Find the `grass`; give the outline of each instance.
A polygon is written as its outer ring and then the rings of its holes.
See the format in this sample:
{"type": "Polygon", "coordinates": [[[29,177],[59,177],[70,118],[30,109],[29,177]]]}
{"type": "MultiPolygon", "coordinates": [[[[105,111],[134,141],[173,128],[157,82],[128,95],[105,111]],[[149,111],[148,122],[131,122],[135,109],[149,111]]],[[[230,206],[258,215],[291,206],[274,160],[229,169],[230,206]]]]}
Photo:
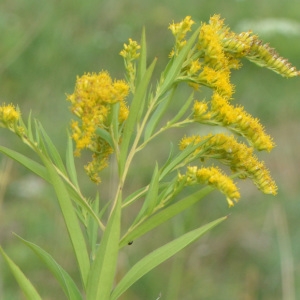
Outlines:
{"type": "MultiPolygon", "coordinates": [[[[300,274],[298,269],[300,253],[298,231],[299,213],[299,171],[298,134],[300,105],[298,93],[299,85],[298,79],[285,80],[266,70],[245,63],[245,68],[233,75],[233,80],[237,87],[236,98],[246,109],[261,119],[275,139],[277,147],[267,158],[267,162],[279,186],[279,194],[276,198],[263,196],[251,184],[241,183],[242,201],[230,211],[221,195],[216,193],[175,222],[161,228],[127,248],[120,258],[119,272],[123,273],[141,254],[168,240],[179,230],[184,230],[226,214],[231,213],[229,220],[175,259],[154,270],[131,289],[123,299],[157,299],[161,292],[163,300],[173,291],[172,299],[212,299],[216,300],[233,299],[296,299],[289,295],[300,295],[300,274]],[[173,284],[168,287],[167,279],[173,264],[175,272],[183,275],[177,279],[174,275],[173,284]],[[284,279],[284,271],[293,277],[294,283],[289,285],[284,279]],[[294,270],[288,268],[287,256],[294,260],[294,270]]],[[[35,0],[21,1],[0,2],[0,30],[1,34],[0,63],[1,101],[17,103],[26,116],[31,109],[33,116],[41,120],[51,137],[56,139],[60,150],[64,151],[66,139],[66,128],[71,117],[64,94],[72,92],[76,76],[86,72],[96,72],[107,68],[114,77],[121,78],[123,74],[122,60],[118,53],[128,38],[139,39],[144,24],[146,28],[150,60],[157,55],[160,64],[165,63],[173,40],[166,28],[172,20],[178,21],[188,14],[196,21],[207,21],[210,15],[220,12],[234,31],[246,20],[256,22],[273,18],[297,21],[300,4],[295,1],[289,1],[283,6],[280,0],[200,1],[193,0],[181,1],[140,1],[136,0],[114,1],[60,1],[44,2],[35,0]]],[[[76,277],[72,258],[66,259],[69,247],[67,235],[51,190],[46,184],[38,182],[17,165],[13,164],[9,172],[2,163],[1,171],[8,184],[2,184],[3,198],[0,213],[0,243],[23,267],[24,272],[38,284],[45,299],[57,299],[62,296],[55,286],[50,275],[42,271],[42,267],[35,259],[13,236],[12,231],[45,247],[76,277]],[[37,184],[41,192],[32,194],[26,188],[30,184],[37,184]]],[[[300,35],[284,34],[276,32],[262,32],[261,38],[275,47],[284,56],[300,68],[298,56],[300,45],[295,42],[300,35]]],[[[0,261],[1,270],[0,285],[0,299],[22,299],[11,276],[0,261]]],[[[19,149],[23,147],[16,138],[3,131],[1,135],[1,143],[19,149]]],[[[147,180],[147,174],[143,174],[137,178],[133,178],[133,185],[139,185],[147,180]]],[[[86,194],[92,188],[87,179],[83,176],[86,194]]],[[[158,150],[163,145],[160,139],[157,143],[158,150]]],[[[142,160],[146,167],[152,167],[142,160]]]]}

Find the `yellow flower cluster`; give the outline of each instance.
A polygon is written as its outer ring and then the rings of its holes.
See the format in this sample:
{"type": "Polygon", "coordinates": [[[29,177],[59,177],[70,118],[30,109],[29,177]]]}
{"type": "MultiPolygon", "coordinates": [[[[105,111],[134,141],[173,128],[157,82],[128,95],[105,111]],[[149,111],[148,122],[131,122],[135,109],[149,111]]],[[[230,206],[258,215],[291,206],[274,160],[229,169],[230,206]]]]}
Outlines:
{"type": "Polygon", "coordinates": [[[72,133],[72,137],[76,144],[75,155],[79,156],[81,151],[85,148],[89,149],[94,153],[93,160],[86,168],[91,178],[98,178],[96,174],[107,165],[107,160],[112,151],[111,147],[98,136],[96,132],[99,127],[108,131],[110,124],[110,116],[112,105],[119,103],[119,122],[120,126],[127,118],[128,114],[128,109],[125,102],[125,99],[129,91],[129,87],[124,81],[120,80],[113,82],[110,76],[107,72],[103,71],[98,74],[93,73],[89,73],[77,78],[74,93],[66,97],[71,103],[71,110],[81,121],[72,121],[71,125],[72,133]]]}
{"type": "Polygon", "coordinates": [[[271,137],[265,133],[264,128],[256,117],[255,119],[240,106],[235,107],[229,103],[227,99],[226,99],[216,92],[215,91],[210,102],[211,109],[208,112],[208,104],[202,100],[202,102],[196,101],[193,108],[195,121],[213,125],[220,125],[226,127],[232,131],[241,135],[247,139],[251,146],[259,150],[265,150],[270,151],[275,147],[271,137]]]}
{"type": "Polygon", "coordinates": [[[263,193],[276,195],[277,187],[270,175],[263,162],[259,161],[257,157],[253,153],[253,148],[249,147],[242,143],[237,142],[234,137],[223,134],[210,135],[212,134],[203,137],[197,136],[186,137],[181,140],[180,145],[180,149],[183,150],[190,144],[195,145],[203,141],[205,142],[195,150],[192,157],[200,157],[197,154],[201,153],[200,159],[211,158],[216,159],[221,162],[221,163],[230,167],[232,171],[238,173],[240,178],[250,178],[254,183],[263,193]]]}
{"type": "MultiPolygon", "coordinates": [[[[268,68],[286,77],[300,76],[300,72],[287,61],[278,55],[274,49],[270,48],[268,44],[264,44],[250,31],[237,34],[231,31],[229,27],[224,26],[224,20],[220,19],[220,15],[213,15],[210,19],[208,24],[203,23],[200,28],[199,37],[183,69],[178,80],[188,82],[193,88],[198,89],[202,85],[207,86],[215,90],[223,97],[230,99],[234,91],[234,86],[230,81],[231,69],[238,69],[241,65],[240,59],[243,57],[257,64],[268,68]]],[[[170,25],[171,30],[176,40],[174,49],[171,54],[171,56],[177,55],[186,42],[184,39],[186,34],[190,29],[193,22],[190,17],[186,17],[182,22],[170,25]]]]}
{"type": "Polygon", "coordinates": [[[135,90],[135,85],[136,69],[136,65],[134,61],[138,59],[140,55],[139,51],[141,47],[140,46],[137,42],[132,40],[133,39],[129,39],[129,43],[128,44],[124,44],[124,47],[120,54],[124,59],[125,68],[127,73],[128,79],[128,81],[130,85],[131,90],[134,94],[135,90]]]}
{"type": "Polygon", "coordinates": [[[174,36],[175,38],[175,45],[173,49],[170,54],[170,57],[173,57],[174,55],[178,55],[179,51],[183,48],[186,43],[186,42],[185,38],[187,33],[192,30],[191,29],[192,25],[195,23],[191,18],[190,16],[187,16],[184,20],[179,23],[174,23],[170,24],[169,28],[174,36]]]}
{"type": "Polygon", "coordinates": [[[9,127],[9,128],[13,127],[15,123],[19,120],[20,116],[19,110],[18,112],[15,107],[15,106],[11,104],[7,105],[3,104],[4,105],[0,106],[0,125],[1,123],[3,127],[9,127]]]}
{"type": "Polygon", "coordinates": [[[223,173],[220,169],[215,167],[205,168],[199,168],[195,166],[191,167],[192,166],[188,167],[185,175],[179,175],[178,180],[180,182],[184,182],[185,185],[206,184],[210,185],[216,188],[226,195],[227,203],[228,201],[229,206],[233,206],[236,201],[237,203],[240,197],[240,194],[237,188],[232,179],[223,173]]]}
{"type": "Polygon", "coordinates": [[[7,104],[2,104],[0,107],[0,126],[8,129],[16,133],[19,137],[23,138],[25,135],[25,129],[20,123],[21,115],[19,110],[15,108],[15,106],[11,104],[5,105],[7,104]]]}
{"type": "Polygon", "coordinates": [[[129,39],[129,44],[124,44],[124,48],[120,53],[120,55],[128,61],[131,61],[137,59],[140,55],[138,52],[138,51],[140,48],[140,46],[137,42],[132,40],[133,39],[129,39]]]}

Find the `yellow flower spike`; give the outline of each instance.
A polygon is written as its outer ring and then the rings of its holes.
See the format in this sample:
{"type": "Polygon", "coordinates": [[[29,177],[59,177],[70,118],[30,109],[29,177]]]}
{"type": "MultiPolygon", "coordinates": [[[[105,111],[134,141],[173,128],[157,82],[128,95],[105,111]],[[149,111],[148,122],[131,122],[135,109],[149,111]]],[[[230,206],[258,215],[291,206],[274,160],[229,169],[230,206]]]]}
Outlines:
{"type": "Polygon", "coordinates": [[[218,93],[214,93],[211,100],[211,120],[220,121],[224,127],[225,126],[242,135],[249,141],[249,143],[259,150],[265,150],[270,151],[274,148],[274,144],[272,138],[266,134],[263,126],[262,126],[257,118],[254,118],[241,107],[235,107],[228,103],[229,102],[218,93]]]}
{"type": "Polygon", "coordinates": [[[129,39],[129,44],[124,44],[124,49],[119,53],[124,59],[125,68],[127,73],[127,79],[130,86],[130,88],[133,94],[135,92],[135,88],[136,68],[136,64],[135,60],[137,60],[138,59],[140,55],[139,51],[141,47],[137,42],[132,40],[133,39],[129,39]]]}
{"type": "Polygon", "coordinates": [[[271,177],[263,162],[260,162],[253,153],[253,148],[248,147],[244,144],[237,142],[233,136],[228,136],[224,134],[218,134],[214,135],[210,134],[204,137],[196,136],[186,137],[181,140],[180,145],[180,150],[183,150],[191,144],[194,145],[202,141],[208,140],[195,150],[194,154],[198,153],[202,150],[202,159],[209,158],[213,158],[218,160],[223,164],[229,166],[233,172],[239,173],[239,177],[244,179],[249,177],[261,191],[268,194],[276,194],[277,188],[275,183],[271,177]]]}
{"type": "Polygon", "coordinates": [[[7,105],[3,104],[4,105],[0,106],[0,122],[4,124],[2,126],[11,128],[19,120],[20,116],[19,110],[18,112],[15,107],[15,106],[11,104],[7,105]]]}
{"type": "Polygon", "coordinates": [[[279,55],[276,51],[267,44],[263,44],[263,42],[258,39],[256,39],[251,46],[249,53],[246,54],[246,57],[251,61],[262,67],[266,67],[281,75],[285,77],[291,77],[300,76],[300,72],[288,62],[288,60],[281,57],[279,55]]]}
{"type": "Polygon", "coordinates": [[[192,76],[196,74],[201,68],[202,65],[200,61],[199,60],[195,60],[193,61],[192,61],[190,65],[189,64],[187,72],[188,76],[192,76]]]}
{"type": "Polygon", "coordinates": [[[198,169],[198,167],[194,166],[189,166],[185,175],[180,175],[179,180],[184,181],[186,186],[198,184],[207,184],[212,186],[221,191],[226,197],[229,206],[233,206],[240,198],[240,194],[235,184],[232,179],[222,172],[219,168],[215,167],[205,168],[203,167],[198,169]]]}
{"type": "Polygon", "coordinates": [[[206,102],[202,101],[195,101],[193,108],[194,116],[195,119],[199,119],[203,120],[208,119],[210,118],[210,114],[207,114],[208,106],[206,102]]]}
{"type": "Polygon", "coordinates": [[[93,160],[86,168],[86,171],[94,182],[100,182],[97,173],[107,166],[108,157],[112,153],[112,149],[108,144],[98,137],[96,129],[101,128],[107,131],[110,125],[108,117],[113,104],[120,103],[119,116],[119,121],[120,127],[128,116],[128,109],[126,105],[125,100],[129,92],[129,86],[122,80],[112,80],[108,72],[103,71],[97,74],[95,73],[89,73],[77,78],[74,93],[66,97],[71,103],[71,110],[80,120],[71,122],[72,137],[76,144],[75,155],[78,156],[83,149],[89,149],[94,153],[93,160]]]}
{"type": "Polygon", "coordinates": [[[234,87],[235,86],[230,83],[230,72],[227,70],[220,70],[218,71],[208,66],[205,66],[200,74],[199,73],[198,79],[199,83],[212,88],[214,89],[220,94],[225,97],[230,99],[234,91],[234,87]]]}
{"type": "Polygon", "coordinates": [[[129,39],[129,41],[128,45],[126,44],[124,44],[124,48],[120,53],[120,55],[128,61],[131,61],[137,59],[140,55],[141,54],[137,51],[140,50],[140,46],[137,42],[132,40],[133,39],[129,39]]]}
{"type": "Polygon", "coordinates": [[[175,55],[178,55],[179,52],[183,47],[186,43],[186,42],[185,38],[187,33],[192,30],[191,29],[192,25],[195,23],[191,18],[190,16],[186,16],[184,20],[179,23],[173,23],[169,25],[169,29],[170,29],[175,38],[175,46],[173,50],[171,52],[169,56],[172,57],[175,55]]]}
{"type": "Polygon", "coordinates": [[[181,138],[183,139],[180,141],[179,148],[181,150],[183,150],[191,144],[193,144],[193,145],[198,143],[202,140],[200,136],[196,135],[193,136],[181,138]]]}

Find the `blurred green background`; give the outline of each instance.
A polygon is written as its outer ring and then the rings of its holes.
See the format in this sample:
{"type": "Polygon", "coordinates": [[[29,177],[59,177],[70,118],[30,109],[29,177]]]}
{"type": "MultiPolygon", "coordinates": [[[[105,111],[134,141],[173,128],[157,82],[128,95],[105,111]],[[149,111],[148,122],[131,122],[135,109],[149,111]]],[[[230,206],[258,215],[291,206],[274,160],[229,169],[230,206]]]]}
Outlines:
{"type": "MultiPolygon", "coordinates": [[[[299,134],[300,114],[299,78],[287,80],[269,71],[244,62],[244,68],[234,73],[232,78],[236,88],[235,101],[242,104],[253,115],[260,118],[268,131],[274,137],[277,147],[269,154],[260,154],[261,158],[265,160],[279,186],[278,197],[262,195],[249,181],[240,183],[242,198],[239,204],[229,210],[223,196],[216,191],[192,209],[129,246],[121,254],[119,264],[119,278],[143,254],[168,241],[174,236],[226,214],[231,214],[228,220],[171,260],[158,267],[132,287],[122,299],[164,299],[177,299],[192,300],[196,299],[219,300],[236,299],[253,300],[300,299],[300,244],[299,225],[300,207],[299,134]]],[[[66,143],[66,129],[71,117],[65,97],[65,93],[72,93],[76,75],[108,69],[113,77],[122,78],[124,74],[122,58],[117,54],[129,37],[139,41],[142,27],[146,26],[149,62],[156,56],[158,60],[157,74],[165,65],[173,40],[167,28],[172,21],[177,22],[189,14],[196,22],[207,21],[211,15],[219,12],[233,31],[245,31],[251,28],[300,70],[300,2],[295,0],[222,0],[168,0],[78,1],[5,0],[0,2],[0,101],[19,105],[25,119],[31,110],[32,115],[40,120],[63,154],[66,143]]],[[[51,187],[30,174],[25,169],[1,156],[0,175],[0,243],[4,248],[38,287],[44,299],[65,299],[63,295],[50,275],[32,253],[23,246],[11,232],[16,233],[45,248],[76,278],[76,265],[73,257],[69,255],[70,246],[63,222],[51,187]]],[[[0,299],[8,300],[23,299],[18,287],[2,260],[0,260],[0,299]]],[[[33,158],[30,151],[16,138],[2,129],[0,137],[1,144],[24,152],[33,158]]],[[[152,165],[145,158],[142,162],[145,174],[138,170],[138,176],[132,175],[131,189],[147,182],[152,165]]],[[[168,152],[168,142],[157,148],[157,154],[147,153],[155,160],[165,158],[168,152]]],[[[95,189],[82,173],[83,189],[86,195],[93,195],[95,189]]],[[[174,145],[180,136],[174,131],[174,145]]],[[[128,221],[133,212],[128,211],[128,217],[128,221]]]]}

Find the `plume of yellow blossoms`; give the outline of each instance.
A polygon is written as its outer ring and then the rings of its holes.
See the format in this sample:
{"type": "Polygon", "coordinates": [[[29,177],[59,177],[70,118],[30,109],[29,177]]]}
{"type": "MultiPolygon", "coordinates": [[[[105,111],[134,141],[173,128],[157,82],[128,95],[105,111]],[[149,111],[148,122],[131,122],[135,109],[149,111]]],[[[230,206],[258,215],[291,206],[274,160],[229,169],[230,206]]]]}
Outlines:
{"type": "Polygon", "coordinates": [[[81,151],[86,148],[93,152],[93,159],[85,168],[87,173],[94,182],[101,182],[98,173],[107,166],[109,156],[113,151],[111,145],[97,134],[97,129],[101,129],[109,131],[111,118],[110,117],[113,105],[119,103],[119,124],[121,126],[128,116],[128,109],[125,100],[129,90],[129,86],[122,80],[113,81],[107,72],[103,71],[98,74],[93,73],[89,73],[77,78],[74,93],[66,97],[72,103],[71,110],[79,119],[79,121],[72,121],[71,125],[72,133],[72,137],[76,144],[75,155],[79,156],[81,151]]]}
{"type": "Polygon", "coordinates": [[[18,135],[18,136],[22,138],[26,138],[25,130],[23,126],[20,123],[21,118],[21,114],[18,108],[11,104],[5,105],[7,104],[2,104],[0,107],[0,126],[6,128],[7,128],[18,135]]]}
{"type": "Polygon", "coordinates": [[[11,104],[7,105],[3,104],[4,105],[0,106],[0,124],[2,127],[9,128],[14,128],[14,127],[16,123],[20,118],[20,112],[17,110],[16,110],[15,106],[11,104]]]}
{"type": "MultiPolygon", "coordinates": [[[[229,29],[219,15],[213,15],[207,23],[201,23],[196,41],[189,49],[185,59],[179,67],[179,73],[173,77],[174,82],[168,86],[176,86],[182,82],[188,83],[193,89],[199,90],[203,85],[213,90],[210,101],[194,101],[193,112],[187,123],[198,123],[224,127],[233,133],[229,135],[221,134],[209,135],[204,137],[196,136],[182,138],[179,148],[183,151],[190,145],[198,147],[187,159],[189,164],[197,160],[216,159],[232,170],[239,178],[250,178],[263,193],[276,194],[277,188],[263,162],[260,162],[254,154],[255,150],[262,150],[271,151],[274,146],[273,140],[266,132],[260,121],[245,111],[243,107],[231,104],[235,88],[230,79],[231,71],[240,67],[242,57],[259,65],[270,69],[285,77],[299,76],[300,74],[287,60],[280,57],[268,44],[264,44],[250,31],[237,34],[229,29]],[[238,142],[237,137],[245,139],[246,143],[238,142]]],[[[113,81],[107,72],[101,72],[97,74],[87,74],[77,78],[74,94],[67,96],[72,105],[71,109],[73,113],[79,117],[79,121],[71,121],[72,136],[76,143],[76,149],[75,154],[79,155],[82,150],[86,148],[93,152],[93,161],[86,166],[86,170],[93,181],[100,182],[98,172],[107,166],[108,158],[113,151],[112,145],[99,133],[99,129],[106,131],[111,135],[110,128],[112,106],[119,102],[119,129],[127,119],[128,111],[125,100],[129,90],[135,95],[136,85],[138,81],[136,77],[136,62],[140,56],[140,45],[135,41],[129,39],[129,43],[125,44],[120,54],[124,59],[127,76],[127,84],[123,81],[113,81]]],[[[208,184],[218,189],[225,194],[230,207],[241,197],[233,180],[218,168],[213,167],[209,168],[189,166],[185,175],[178,174],[178,180],[181,186],[195,184],[208,184]]],[[[171,64],[179,57],[189,40],[187,36],[195,22],[188,16],[179,23],[173,23],[168,26],[175,38],[174,46],[170,54],[171,64]]],[[[164,77],[168,70],[168,65],[159,83],[163,85],[164,77]]]]}
{"type": "MultiPolygon", "coordinates": [[[[219,15],[215,15],[210,18],[209,24],[203,23],[200,27],[198,39],[187,60],[177,81],[184,81],[197,90],[202,86],[207,86],[213,90],[210,101],[195,101],[193,108],[193,120],[198,123],[225,127],[238,136],[244,137],[249,146],[243,143],[239,143],[234,135],[216,134],[203,137],[198,136],[184,137],[180,143],[180,149],[184,150],[190,145],[201,144],[190,157],[190,162],[196,159],[204,160],[210,158],[216,159],[227,166],[241,178],[250,178],[261,191],[268,194],[276,194],[277,188],[263,162],[259,161],[253,153],[254,149],[270,151],[274,146],[272,138],[266,134],[264,128],[258,119],[253,117],[240,106],[235,106],[230,103],[234,92],[234,86],[230,81],[231,69],[238,69],[241,65],[240,59],[244,57],[260,66],[268,68],[285,77],[299,76],[300,72],[285,59],[281,58],[268,44],[263,44],[251,31],[238,34],[230,31],[229,27],[224,26],[224,22],[219,15]]],[[[226,195],[227,201],[231,207],[240,197],[234,182],[217,168],[199,168],[195,166],[189,166],[185,175],[179,174],[178,180],[188,185],[200,183],[212,185],[226,195]]],[[[169,25],[175,39],[175,46],[170,55],[174,57],[179,54],[182,47],[185,43],[185,37],[194,22],[187,16],[182,22],[169,25]]]]}

